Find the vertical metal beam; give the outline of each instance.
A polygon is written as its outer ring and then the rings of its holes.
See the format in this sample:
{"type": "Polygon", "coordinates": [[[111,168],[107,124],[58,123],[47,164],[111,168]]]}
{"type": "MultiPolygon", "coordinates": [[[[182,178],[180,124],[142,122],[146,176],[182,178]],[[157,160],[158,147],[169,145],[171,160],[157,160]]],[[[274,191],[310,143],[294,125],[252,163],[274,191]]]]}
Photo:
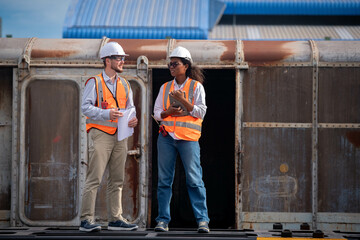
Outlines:
{"type": "Polygon", "coordinates": [[[101,43],[99,47],[98,53],[98,57],[100,57],[100,51],[103,46],[111,39],[104,36],[102,39],[101,43]]]}
{"type": "Polygon", "coordinates": [[[309,42],[311,46],[312,53],[313,75],[313,103],[312,110],[313,108],[312,115],[312,221],[313,229],[317,229],[317,223],[318,201],[318,78],[319,52],[315,41],[311,40],[309,42]]]}
{"type": "MultiPolygon", "coordinates": [[[[241,165],[242,142],[241,132],[243,109],[243,86],[242,84],[244,75],[244,71],[241,71],[241,67],[236,67],[236,75],[235,82],[236,80],[235,97],[235,157],[234,155],[235,161],[235,220],[236,228],[241,230],[241,225],[242,219],[240,219],[242,210],[242,199],[241,176],[241,169],[242,163],[241,165]]],[[[237,66],[242,66],[244,61],[243,42],[237,39],[236,50],[236,62],[237,66]]]]}
{"type": "Polygon", "coordinates": [[[12,147],[11,170],[11,201],[10,224],[11,227],[15,227],[17,222],[18,216],[18,208],[19,204],[18,201],[19,187],[18,189],[19,183],[19,159],[18,130],[19,132],[18,123],[19,117],[18,112],[19,114],[18,107],[19,102],[18,87],[18,70],[15,68],[13,68],[13,86],[12,119],[12,147]]]}
{"type": "Polygon", "coordinates": [[[168,42],[167,50],[167,54],[166,61],[168,60],[170,55],[173,50],[176,43],[176,40],[174,39],[169,39],[168,42]]]}
{"type": "Polygon", "coordinates": [[[148,80],[148,58],[146,56],[142,55],[137,58],[137,72],[136,70],[137,75],[142,81],[147,82],[148,80]]]}
{"type": "MultiPolygon", "coordinates": [[[[80,123],[79,130],[80,130],[79,139],[80,152],[79,157],[80,157],[80,161],[78,165],[78,171],[79,175],[78,180],[78,184],[79,184],[77,196],[78,208],[79,210],[81,209],[82,205],[82,198],[83,190],[85,186],[86,174],[88,163],[88,144],[86,126],[86,115],[82,114],[80,109],[79,114],[79,125],[80,123]]],[[[83,92],[84,91],[86,82],[89,78],[89,76],[81,76],[81,80],[79,84],[79,101],[81,104],[82,100],[83,92]]],[[[77,216],[80,216],[80,211],[79,211],[77,216]]],[[[104,36],[103,41],[105,38],[104,36]]],[[[100,45],[103,46],[103,44],[100,45]]]]}

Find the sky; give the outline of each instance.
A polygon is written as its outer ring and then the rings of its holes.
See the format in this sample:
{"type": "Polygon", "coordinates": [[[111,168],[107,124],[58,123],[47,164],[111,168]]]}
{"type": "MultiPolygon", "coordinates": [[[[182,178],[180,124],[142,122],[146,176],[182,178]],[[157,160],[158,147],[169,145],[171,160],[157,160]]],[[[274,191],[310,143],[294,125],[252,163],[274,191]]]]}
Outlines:
{"type": "Polygon", "coordinates": [[[43,38],[62,38],[62,30],[65,17],[69,5],[72,0],[0,0],[0,17],[2,18],[1,35],[0,37],[6,37],[6,35],[11,34],[13,38],[28,38],[32,37],[43,38]]]}

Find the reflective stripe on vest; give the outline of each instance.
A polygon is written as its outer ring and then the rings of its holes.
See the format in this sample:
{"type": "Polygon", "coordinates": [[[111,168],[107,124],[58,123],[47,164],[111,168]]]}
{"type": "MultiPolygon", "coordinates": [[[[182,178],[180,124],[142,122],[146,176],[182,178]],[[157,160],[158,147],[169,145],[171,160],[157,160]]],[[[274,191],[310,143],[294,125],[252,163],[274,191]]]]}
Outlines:
{"type": "Polygon", "coordinates": [[[109,127],[117,128],[117,122],[102,121],[98,120],[93,120],[89,118],[86,119],[86,124],[95,124],[104,126],[109,127]]]}
{"type": "MultiPolygon", "coordinates": [[[[202,127],[196,124],[191,123],[187,122],[183,122],[175,121],[175,126],[182,127],[184,127],[194,129],[200,131],[202,127]]],[[[174,126],[174,121],[164,121],[162,122],[164,126],[174,126]]]]}
{"type": "MultiPolygon", "coordinates": [[[[189,114],[185,116],[169,116],[162,120],[162,124],[168,132],[173,132],[176,137],[183,140],[194,141],[198,141],[201,135],[202,119],[196,118],[189,114]]],[[[189,78],[185,84],[183,89],[186,93],[186,97],[189,102],[193,104],[194,99],[194,87],[197,82],[189,78]]],[[[169,97],[170,91],[174,89],[174,80],[165,83],[163,95],[163,105],[165,111],[170,105],[169,97]]]]}
{"type": "MultiPolygon", "coordinates": [[[[126,103],[128,99],[129,91],[130,86],[128,84],[126,80],[118,76],[120,81],[117,80],[116,91],[115,89],[115,94],[116,100],[110,90],[106,87],[105,92],[106,99],[104,99],[104,88],[103,84],[107,85],[103,79],[102,74],[99,74],[94,77],[97,94],[97,100],[96,107],[101,108],[101,104],[104,100],[110,103],[109,108],[117,107],[121,109],[126,109],[126,103]]],[[[86,122],[86,128],[88,132],[92,128],[96,128],[100,130],[109,134],[114,134],[117,129],[117,120],[113,121],[108,120],[106,121],[93,120],[87,117],[86,122]]]]}

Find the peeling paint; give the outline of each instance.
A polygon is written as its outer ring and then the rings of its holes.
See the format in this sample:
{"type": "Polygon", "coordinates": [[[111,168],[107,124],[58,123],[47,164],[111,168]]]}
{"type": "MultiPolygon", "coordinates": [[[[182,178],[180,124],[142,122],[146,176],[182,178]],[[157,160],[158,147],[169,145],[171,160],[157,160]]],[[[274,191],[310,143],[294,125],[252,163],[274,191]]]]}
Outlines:
{"type": "Polygon", "coordinates": [[[77,53],[77,51],[71,50],[49,50],[33,49],[31,53],[31,57],[34,58],[64,58],[68,57],[77,53]]]}

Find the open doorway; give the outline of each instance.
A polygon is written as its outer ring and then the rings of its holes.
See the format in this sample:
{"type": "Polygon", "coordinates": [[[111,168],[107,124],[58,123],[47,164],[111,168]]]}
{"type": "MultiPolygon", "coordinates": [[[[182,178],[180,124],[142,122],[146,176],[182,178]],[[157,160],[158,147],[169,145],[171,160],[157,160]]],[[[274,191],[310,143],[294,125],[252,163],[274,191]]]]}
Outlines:
{"type": "MultiPolygon", "coordinates": [[[[205,77],[204,87],[206,92],[206,103],[208,108],[202,127],[202,135],[200,139],[201,157],[201,163],[203,170],[203,178],[207,192],[207,200],[210,222],[209,226],[213,229],[226,229],[235,227],[235,164],[234,160],[235,132],[235,70],[213,69],[209,69],[204,71],[205,77]]],[[[170,228],[196,228],[197,226],[192,210],[186,187],[185,173],[180,158],[178,157],[173,187],[173,194],[171,202],[171,221],[169,225],[170,228]]],[[[151,220],[151,227],[155,227],[156,224],[155,219],[158,213],[157,204],[157,148],[158,126],[153,121],[152,136],[152,187],[151,220]]],[[[168,69],[153,69],[153,104],[163,83],[172,79],[168,69]]]]}

